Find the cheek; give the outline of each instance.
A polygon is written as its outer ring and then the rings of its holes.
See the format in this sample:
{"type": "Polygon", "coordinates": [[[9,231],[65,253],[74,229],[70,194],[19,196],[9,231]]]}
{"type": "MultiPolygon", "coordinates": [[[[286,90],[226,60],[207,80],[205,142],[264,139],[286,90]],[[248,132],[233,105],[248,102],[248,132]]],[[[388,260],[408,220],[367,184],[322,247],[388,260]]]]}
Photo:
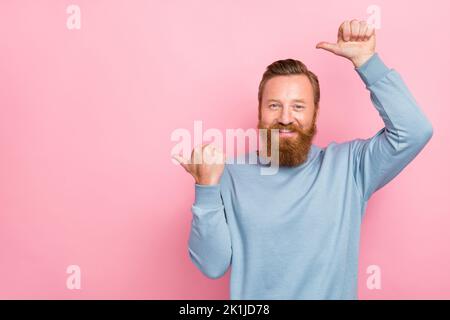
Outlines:
{"type": "Polygon", "coordinates": [[[262,112],[261,115],[261,124],[265,125],[263,126],[268,126],[272,124],[276,119],[276,115],[274,113],[268,112],[262,112]]]}
{"type": "Polygon", "coordinates": [[[306,115],[303,113],[299,113],[299,114],[294,116],[295,122],[296,120],[297,124],[299,124],[303,126],[307,125],[308,123],[306,115]]]}
{"type": "Polygon", "coordinates": [[[312,126],[313,114],[309,114],[304,112],[299,114],[294,117],[297,124],[304,128],[308,128],[311,124],[312,126]]]}

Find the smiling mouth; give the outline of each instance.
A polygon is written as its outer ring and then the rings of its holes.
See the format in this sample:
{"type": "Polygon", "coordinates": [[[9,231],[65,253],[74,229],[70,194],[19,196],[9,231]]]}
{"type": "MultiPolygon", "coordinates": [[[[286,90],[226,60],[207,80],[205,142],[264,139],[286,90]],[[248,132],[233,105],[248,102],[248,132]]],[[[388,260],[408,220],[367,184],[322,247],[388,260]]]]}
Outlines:
{"type": "Polygon", "coordinates": [[[279,129],[279,136],[282,137],[287,137],[294,136],[296,133],[297,132],[293,130],[283,129],[279,129]]]}

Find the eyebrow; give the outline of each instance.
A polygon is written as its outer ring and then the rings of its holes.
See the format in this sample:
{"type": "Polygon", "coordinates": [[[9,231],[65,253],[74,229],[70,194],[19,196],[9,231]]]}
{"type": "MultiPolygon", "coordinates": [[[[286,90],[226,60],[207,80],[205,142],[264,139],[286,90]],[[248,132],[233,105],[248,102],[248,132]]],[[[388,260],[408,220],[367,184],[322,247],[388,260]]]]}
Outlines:
{"type": "MultiPolygon", "coordinates": [[[[302,99],[295,99],[292,101],[297,102],[306,103],[306,101],[302,99]]],[[[277,102],[281,102],[280,100],[274,99],[270,99],[266,101],[269,102],[273,102],[271,101],[277,102]]]]}

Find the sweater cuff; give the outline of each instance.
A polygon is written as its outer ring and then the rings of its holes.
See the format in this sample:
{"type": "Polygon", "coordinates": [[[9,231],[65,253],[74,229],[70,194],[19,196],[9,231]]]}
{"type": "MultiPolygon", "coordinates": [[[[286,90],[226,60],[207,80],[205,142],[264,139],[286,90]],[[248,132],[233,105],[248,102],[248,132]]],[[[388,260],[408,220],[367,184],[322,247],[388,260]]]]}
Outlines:
{"type": "Polygon", "coordinates": [[[205,185],[195,184],[195,201],[194,205],[198,207],[205,208],[216,208],[223,205],[220,193],[220,184],[210,185],[205,185]]]}
{"type": "Polygon", "coordinates": [[[373,84],[384,76],[390,70],[384,63],[379,56],[378,53],[374,53],[369,59],[360,66],[355,69],[367,87],[373,84]]]}

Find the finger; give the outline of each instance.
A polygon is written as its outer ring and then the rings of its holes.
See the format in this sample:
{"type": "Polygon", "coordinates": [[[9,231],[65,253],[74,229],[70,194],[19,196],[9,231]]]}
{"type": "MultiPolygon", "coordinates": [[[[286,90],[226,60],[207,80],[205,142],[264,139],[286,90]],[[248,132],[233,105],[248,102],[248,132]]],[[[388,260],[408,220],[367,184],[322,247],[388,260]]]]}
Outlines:
{"type": "Polygon", "coordinates": [[[368,26],[366,22],[367,21],[361,21],[360,24],[359,34],[358,37],[358,41],[363,41],[367,40],[365,34],[366,36],[366,33],[368,26]]]}
{"type": "Polygon", "coordinates": [[[204,163],[210,165],[215,163],[215,158],[214,154],[210,151],[208,152],[206,151],[203,156],[203,159],[204,163]]]}
{"type": "Polygon", "coordinates": [[[215,149],[213,144],[207,144],[203,149],[203,159],[206,164],[214,164],[215,162],[215,149]]]}
{"type": "Polygon", "coordinates": [[[222,149],[215,145],[213,145],[212,148],[212,153],[215,159],[217,164],[224,164],[226,160],[226,157],[222,149]]]}
{"type": "Polygon", "coordinates": [[[359,34],[359,29],[360,25],[358,20],[355,19],[350,22],[351,26],[351,32],[350,41],[356,41],[359,34]]]}
{"type": "Polygon", "coordinates": [[[368,26],[366,32],[366,38],[369,39],[375,34],[375,26],[372,24],[368,24],[368,26]]]}
{"type": "Polygon", "coordinates": [[[207,143],[203,145],[203,149],[205,150],[209,149],[207,150],[210,150],[214,148],[214,144],[212,143],[207,143]]]}
{"type": "Polygon", "coordinates": [[[340,26],[339,27],[337,37],[337,41],[342,40],[343,40],[343,33],[345,22],[346,21],[342,22],[340,26]]]}
{"type": "Polygon", "coordinates": [[[206,143],[204,143],[194,147],[191,154],[191,163],[196,164],[201,164],[202,162],[202,151],[206,143]]]}
{"type": "Polygon", "coordinates": [[[343,30],[343,39],[344,41],[348,41],[350,40],[351,32],[351,28],[350,23],[347,19],[344,23],[343,30]]]}
{"type": "Polygon", "coordinates": [[[317,44],[316,43],[316,48],[324,49],[325,50],[331,52],[335,54],[339,54],[340,53],[340,49],[338,45],[336,44],[331,43],[322,41],[317,44]]]}
{"type": "Polygon", "coordinates": [[[202,142],[202,143],[197,145],[193,148],[192,153],[193,155],[196,152],[198,152],[202,150],[208,145],[211,143],[207,142],[202,142]]]}
{"type": "Polygon", "coordinates": [[[221,149],[213,143],[211,143],[209,144],[204,147],[204,150],[208,150],[209,153],[217,153],[221,152],[221,149]]]}
{"type": "Polygon", "coordinates": [[[224,164],[226,159],[225,160],[225,156],[220,149],[216,148],[214,148],[212,152],[212,156],[214,159],[214,163],[217,164],[224,164]]]}

